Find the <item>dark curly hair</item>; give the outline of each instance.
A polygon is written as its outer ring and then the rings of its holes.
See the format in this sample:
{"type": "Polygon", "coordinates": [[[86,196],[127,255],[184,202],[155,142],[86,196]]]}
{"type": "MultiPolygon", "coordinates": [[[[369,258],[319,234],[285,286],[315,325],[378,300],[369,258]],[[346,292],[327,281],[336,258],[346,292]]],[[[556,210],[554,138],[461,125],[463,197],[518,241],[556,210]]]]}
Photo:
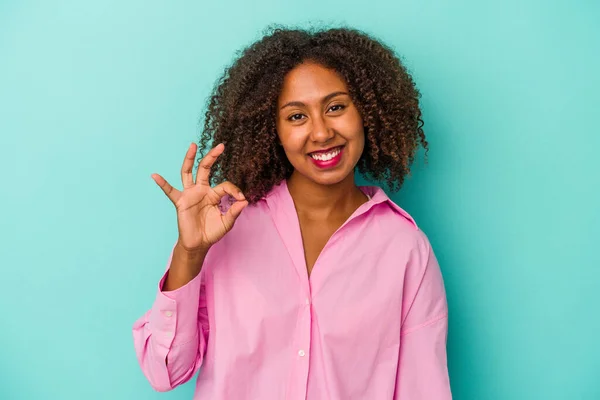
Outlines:
{"type": "Polygon", "coordinates": [[[211,181],[216,184],[227,180],[239,186],[251,204],[259,200],[274,186],[291,175],[293,168],[277,139],[276,122],[278,97],[287,73],[304,61],[312,61],[334,70],[346,81],[351,97],[363,119],[366,146],[356,168],[365,178],[385,182],[392,191],[398,191],[408,173],[419,144],[427,151],[428,145],[422,128],[423,124],[418,100],[420,95],[410,74],[390,48],[363,32],[347,28],[320,30],[288,29],[272,26],[261,39],[244,49],[238,57],[218,81],[208,101],[200,144],[200,155],[205,155],[211,144],[225,143],[226,149],[214,164],[211,174],[211,181]]]}

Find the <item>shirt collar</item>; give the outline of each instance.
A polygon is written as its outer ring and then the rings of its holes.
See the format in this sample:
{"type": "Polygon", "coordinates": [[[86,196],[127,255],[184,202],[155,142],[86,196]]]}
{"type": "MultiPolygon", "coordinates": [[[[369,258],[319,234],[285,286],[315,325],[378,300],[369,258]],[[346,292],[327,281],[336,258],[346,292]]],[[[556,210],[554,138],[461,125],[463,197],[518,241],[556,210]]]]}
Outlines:
{"type": "MultiPolygon", "coordinates": [[[[392,210],[407,220],[413,225],[415,229],[419,229],[415,221],[409,213],[403,209],[390,199],[383,189],[377,186],[358,186],[364,193],[371,198],[364,204],[360,207],[365,207],[364,213],[365,212],[378,205],[384,204],[385,203],[389,205],[392,210]]],[[[273,202],[289,200],[291,201],[291,197],[288,190],[286,179],[276,185],[263,197],[267,202],[272,204],[273,202]]]]}

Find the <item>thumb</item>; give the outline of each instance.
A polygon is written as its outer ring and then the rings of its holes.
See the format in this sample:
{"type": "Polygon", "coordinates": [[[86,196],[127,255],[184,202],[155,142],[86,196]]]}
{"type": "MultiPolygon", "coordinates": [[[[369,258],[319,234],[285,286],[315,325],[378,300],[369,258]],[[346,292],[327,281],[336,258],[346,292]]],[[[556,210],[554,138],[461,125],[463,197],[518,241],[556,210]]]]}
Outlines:
{"type": "Polygon", "coordinates": [[[237,201],[231,205],[231,206],[225,214],[221,216],[223,222],[228,231],[233,227],[236,220],[239,216],[243,210],[248,204],[248,200],[243,200],[241,201],[237,201]]]}

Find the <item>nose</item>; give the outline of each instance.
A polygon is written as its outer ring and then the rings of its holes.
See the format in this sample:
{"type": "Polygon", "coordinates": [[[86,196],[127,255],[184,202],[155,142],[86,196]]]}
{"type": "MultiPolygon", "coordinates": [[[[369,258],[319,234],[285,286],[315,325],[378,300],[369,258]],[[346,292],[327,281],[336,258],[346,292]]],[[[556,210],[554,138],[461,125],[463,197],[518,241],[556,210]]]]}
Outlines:
{"type": "Polygon", "coordinates": [[[328,125],[325,119],[320,115],[312,118],[312,128],[311,132],[310,137],[313,142],[322,143],[326,143],[332,139],[335,135],[334,131],[328,125]]]}

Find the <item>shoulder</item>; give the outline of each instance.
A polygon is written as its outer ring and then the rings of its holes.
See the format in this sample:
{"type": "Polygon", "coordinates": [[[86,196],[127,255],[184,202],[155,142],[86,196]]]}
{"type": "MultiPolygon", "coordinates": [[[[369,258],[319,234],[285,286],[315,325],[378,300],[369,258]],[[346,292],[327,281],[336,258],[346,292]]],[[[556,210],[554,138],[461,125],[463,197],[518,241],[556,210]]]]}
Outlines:
{"type": "Polygon", "coordinates": [[[405,247],[416,249],[419,253],[423,253],[427,254],[430,250],[430,243],[427,236],[420,227],[414,217],[406,210],[394,201],[384,192],[382,188],[375,186],[361,187],[364,192],[370,196],[371,207],[369,210],[369,216],[368,220],[376,227],[378,236],[383,240],[398,243],[403,243],[405,247]]]}
{"type": "Polygon", "coordinates": [[[411,214],[395,202],[387,195],[383,189],[377,186],[365,186],[360,189],[369,196],[369,200],[367,204],[371,206],[368,212],[375,214],[376,218],[383,222],[387,221],[393,226],[399,229],[417,233],[421,231],[417,223],[411,214]]]}

